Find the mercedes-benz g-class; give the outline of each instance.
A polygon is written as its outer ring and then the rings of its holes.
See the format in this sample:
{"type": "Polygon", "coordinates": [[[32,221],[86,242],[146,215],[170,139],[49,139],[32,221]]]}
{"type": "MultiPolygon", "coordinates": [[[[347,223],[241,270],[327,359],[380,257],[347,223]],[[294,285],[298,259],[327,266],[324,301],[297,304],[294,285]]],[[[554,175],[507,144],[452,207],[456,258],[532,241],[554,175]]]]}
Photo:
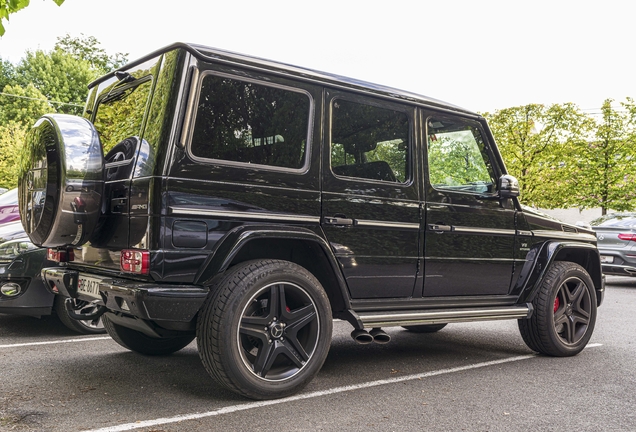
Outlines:
{"type": "Polygon", "coordinates": [[[60,264],[42,271],[50,291],[68,298],[96,302],[107,331],[118,344],[144,355],[168,355],[196,340],[201,359],[210,376],[233,391],[255,399],[279,398],[297,392],[318,373],[329,351],[334,317],[353,325],[352,337],[360,343],[387,342],[391,337],[381,328],[399,325],[412,332],[436,332],[449,323],[516,318],[524,341],[531,350],[553,356],[577,355],[589,341],[605,288],[594,232],[545,217],[520,204],[518,182],[508,173],[484,117],[456,106],[408,92],[202,46],[177,43],[131,63],[91,84],[84,116],[44,115],[29,132],[20,170],[20,209],[23,224],[34,244],[49,248],[48,258],[60,264]]]}

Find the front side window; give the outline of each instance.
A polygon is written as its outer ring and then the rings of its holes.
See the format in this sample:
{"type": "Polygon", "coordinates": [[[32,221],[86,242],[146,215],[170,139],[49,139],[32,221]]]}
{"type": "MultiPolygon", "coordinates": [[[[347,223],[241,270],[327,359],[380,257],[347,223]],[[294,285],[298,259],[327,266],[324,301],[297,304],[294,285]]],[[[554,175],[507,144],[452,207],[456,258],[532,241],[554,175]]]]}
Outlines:
{"type": "Polygon", "coordinates": [[[203,77],[191,145],[192,155],[196,157],[293,169],[301,169],[305,164],[307,149],[311,103],[308,95],[304,92],[209,74],[203,77]]]}
{"type": "Polygon", "coordinates": [[[428,166],[430,183],[435,189],[473,193],[493,193],[495,189],[495,178],[485,144],[479,129],[474,125],[461,119],[441,118],[429,118],[427,123],[428,135],[428,166]]]}
{"type": "Polygon", "coordinates": [[[332,104],[331,157],[331,168],[334,174],[341,176],[400,183],[406,183],[409,178],[409,139],[410,133],[409,119],[406,113],[400,111],[339,99],[335,99],[332,104]]]}

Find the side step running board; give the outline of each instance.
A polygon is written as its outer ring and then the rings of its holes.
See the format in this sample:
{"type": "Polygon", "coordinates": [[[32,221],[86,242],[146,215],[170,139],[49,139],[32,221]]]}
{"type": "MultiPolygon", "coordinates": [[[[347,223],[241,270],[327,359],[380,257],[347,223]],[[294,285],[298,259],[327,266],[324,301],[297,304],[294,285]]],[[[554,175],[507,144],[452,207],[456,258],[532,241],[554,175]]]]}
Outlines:
{"type": "Polygon", "coordinates": [[[532,304],[522,305],[499,307],[460,309],[431,310],[415,311],[401,311],[393,313],[383,312],[367,312],[358,314],[358,316],[366,328],[427,324],[480,321],[529,318],[533,311],[532,304]]]}

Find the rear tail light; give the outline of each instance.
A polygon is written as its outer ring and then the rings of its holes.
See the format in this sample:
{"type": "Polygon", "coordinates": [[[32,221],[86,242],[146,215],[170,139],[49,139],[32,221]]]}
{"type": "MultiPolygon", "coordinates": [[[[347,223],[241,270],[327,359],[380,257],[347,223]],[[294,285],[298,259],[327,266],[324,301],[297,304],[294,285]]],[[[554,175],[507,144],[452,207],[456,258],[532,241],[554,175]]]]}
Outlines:
{"type": "Polygon", "coordinates": [[[620,233],[618,236],[619,239],[627,241],[636,241],[636,233],[620,233]]]}
{"type": "Polygon", "coordinates": [[[71,202],[71,206],[74,212],[80,212],[84,211],[85,207],[85,203],[83,199],[80,197],[75,197],[72,203],[71,202]]]}
{"type": "Polygon", "coordinates": [[[66,249],[62,250],[52,249],[49,248],[47,251],[47,259],[51,261],[58,262],[69,262],[74,260],[74,253],[73,249],[66,249]]]}
{"type": "Polygon", "coordinates": [[[121,271],[126,273],[143,274],[149,274],[150,256],[149,251],[141,250],[129,250],[121,250],[120,265],[121,271]]]}

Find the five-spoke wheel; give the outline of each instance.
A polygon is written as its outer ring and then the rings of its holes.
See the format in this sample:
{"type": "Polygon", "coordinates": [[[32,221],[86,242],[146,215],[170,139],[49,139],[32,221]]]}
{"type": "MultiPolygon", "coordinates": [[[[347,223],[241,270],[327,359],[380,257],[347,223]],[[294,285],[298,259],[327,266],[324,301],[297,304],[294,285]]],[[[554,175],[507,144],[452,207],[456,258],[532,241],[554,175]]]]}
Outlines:
{"type": "Polygon", "coordinates": [[[595,325],[597,306],[596,294],[593,283],[588,273],[580,265],[570,262],[555,262],[548,271],[533,302],[534,312],[530,319],[523,319],[518,321],[520,331],[525,343],[533,350],[544,354],[556,356],[570,356],[578,354],[587,344],[592,334],[595,325]]]}
{"type": "Polygon", "coordinates": [[[237,343],[240,348],[241,357],[247,368],[259,377],[269,380],[284,380],[297,374],[307,363],[315,352],[320,333],[320,320],[315,302],[303,288],[295,284],[282,282],[265,286],[250,299],[242,311],[237,343]]]}
{"type": "Polygon", "coordinates": [[[291,262],[276,260],[257,260],[242,263],[231,269],[217,285],[203,307],[197,323],[197,340],[200,356],[207,371],[219,382],[234,391],[254,399],[269,399],[283,397],[297,392],[309,382],[319,371],[326,357],[331,339],[332,327],[331,311],[328,299],[321,285],[310,272],[291,262]]]}
{"type": "Polygon", "coordinates": [[[589,326],[592,312],[592,302],[590,292],[584,281],[576,277],[571,277],[561,283],[557,291],[553,307],[554,315],[554,328],[564,344],[574,345],[584,337],[589,326]]]}

